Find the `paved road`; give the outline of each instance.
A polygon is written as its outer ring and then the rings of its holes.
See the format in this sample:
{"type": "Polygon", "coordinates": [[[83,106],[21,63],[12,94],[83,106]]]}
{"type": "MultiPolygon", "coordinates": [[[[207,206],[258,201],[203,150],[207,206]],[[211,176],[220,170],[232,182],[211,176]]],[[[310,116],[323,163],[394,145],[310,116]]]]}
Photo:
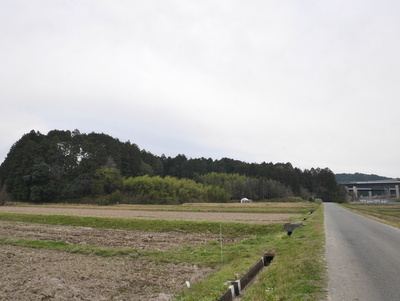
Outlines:
{"type": "Polygon", "coordinates": [[[333,203],[325,203],[326,258],[328,263],[328,273],[329,277],[328,288],[328,300],[335,301],[400,301],[400,230],[372,220],[351,212],[333,203]]]}

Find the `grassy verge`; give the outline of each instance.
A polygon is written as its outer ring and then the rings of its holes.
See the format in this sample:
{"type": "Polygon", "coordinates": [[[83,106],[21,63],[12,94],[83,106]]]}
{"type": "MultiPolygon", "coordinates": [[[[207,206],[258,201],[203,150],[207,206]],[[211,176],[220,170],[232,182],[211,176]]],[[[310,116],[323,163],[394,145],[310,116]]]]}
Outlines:
{"type": "Polygon", "coordinates": [[[268,240],[267,245],[276,255],[272,263],[265,272],[260,274],[258,282],[249,289],[242,300],[321,300],[325,298],[325,275],[324,246],[325,238],[323,226],[323,205],[319,210],[314,213],[312,218],[306,221],[306,226],[296,230],[292,236],[282,235],[275,236],[273,240],[268,240]]]}
{"type": "Polygon", "coordinates": [[[235,223],[202,222],[182,221],[156,220],[135,219],[117,218],[84,217],[61,215],[40,215],[30,214],[8,213],[0,213],[0,221],[20,222],[59,225],[64,225],[111,229],[150,231],[172,231],[176,230],[197,233],[205,233],[220,234],[220,226],[222,223],[224,230],[224,235],[232,236],[261,235],[269,232],[276,228],[277,224],[259,225],[255,224],[235,223]]]}
{"type": "Polygon", "coordinates": [[[108,257],[120,255],[130,255],[134,256],[138,254],[138,250],[134,249],[118,249],[112,248],[102,247],[91,245],[81,246],[68,244],[64,242],[56,241],[42,241],[38,240],[16,239],[4,237],[0,237],[0,244],[6,245],[10,245],[28,247],[32,248],[43,249],[58,250],[72,253],[76,253],[88,255],[95,255],[104,257],[108,257]]]}
{"type": "Polygon", "coordinates": [[[217,300],[228,288],[226,281],[235,279],[235,275],[242,276],[266,253],[274,253],[275,257],[271,265],[260,273],[256,282],[245,292],[243,300],[319,300],[324,298],[324,255],[323,208],[315,204],[311,204],[303,209],[304,215],[296,219],[308,218],[305,222],[306,226],[295,230],[290,237],[284,233],[282,224],[260,225],[253,224],[175,221],[132,219],[106,218],[53,215],[41,215],[0,213],[0,220],[9,221],[61,225],[81,226],[114,229],[119,229],[149,231],[169,231],[178,230],[196,233],[210,233],[217,234],[221,231],[223,236],[241,237],[241,242],[237,244],[224,244],[221,249],[220,241],[213,241],[206,245],[182,245],[164,252],[143,250],[70,245],[63,242],[48,242],[19,239],[1,238],[0,244],[10,244],[20,246],[51,249],[68,252],[102,256],[129,256],[132,260],[141,259],[161,265],[168,263],[187,263],[212,267],[217,270],[200,283],[194,284],[188,289],[181,293],[175,300],[183,301],[194,300],[217,300]],[[313,215],[309,215],[310,210],[316,210],[313,215]]]}
{"type": "Polygon", "coordinates": [[[259,274],[258,279],[244,294],[242,300],[254,301],[261,300],[292,300],[296,301],[313,300],[321,300],[325,298],[325,263],[323,258],[324,252],[323,206],[306,221],[306,226],[295,230],[291,237],[280,231],[243,240],[240,244],[231,250],[230,262],[221,267],[218,271],[201,283],[195,285],[188,291],[182,293],[176,300],[215,300],[229,287],[224,283],[228,280],[234,280],[234,274],[243,275],[264,253],[274,253],[275,257],[270,266],[259,274]]]}
{"type": "Polygon", "coordinates": [[[378,204],[340,204],[344,207],[354,212],[365,216],[380,222],[388,224],[395,227],[400,228],[400,204],[382,204],[376,205],[378,204]]]}

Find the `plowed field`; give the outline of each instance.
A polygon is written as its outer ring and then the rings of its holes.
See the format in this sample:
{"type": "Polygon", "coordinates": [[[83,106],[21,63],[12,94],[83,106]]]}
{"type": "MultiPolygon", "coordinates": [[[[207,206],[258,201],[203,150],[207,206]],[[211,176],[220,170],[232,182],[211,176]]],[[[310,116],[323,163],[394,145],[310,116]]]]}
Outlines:
{"type": "MultiPolygon", "coordinates": [[[[6,245],[0,245],[0,300],[22,301],[27,300],[151,300],[171,300],[173,296],[187,288],[186,280],[192,283],[200,281],[214,270],[189,264],[158,264],[146,261],[139,257],[125,256],[104,257],[92,255],[76,254],[61,251],[6,245]]],[[[196,244],[200,245],[219,240],[218,235],[188,233],[181,231],[158,232],[99,229],[87,227],[59,226],[13,222],[0,222],[0,237],[7,237],[13,239],[21,239],[65,242],[72,245],[92,245],[116,248],[133,248],[139,250],[150,250],[165,251],[177,246],[196,244]]],[[[203,221],[259,223],[264,224],[281,221],[296,215],[290,214],[217,213],[211,212],[139,211],[102,208],[10,207],[2,206],[0,212],[7,212],[37,214],[53,214],[108,217],[203,221]]],[[[236,243],[235,238],[224,238],[224,243],[236,243]]]]}
{"type": "Polygon", "coordinates": [[[119,218],[152,219],[177,220],[198,221],[231,222],[266,224],[284,220],[297,215],[295,214],[270,214],[248,213],[205,212],[185,212],[163,211],[129,210],[122,210],[117,207],[85,207],[81,208],[59,207],[12,207],[4,206],[0,208],[0,212],[36,214],[74,215],[79,216],[89,216],[104,217],[119,218]]]}

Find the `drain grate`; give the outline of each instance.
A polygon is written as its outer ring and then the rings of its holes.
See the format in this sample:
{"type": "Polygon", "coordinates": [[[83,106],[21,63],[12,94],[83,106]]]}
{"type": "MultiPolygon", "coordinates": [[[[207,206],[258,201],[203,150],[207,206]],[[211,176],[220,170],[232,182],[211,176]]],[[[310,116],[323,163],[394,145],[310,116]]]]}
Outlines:
{"type": "Polygon", "coordinates": [[[224,294],[218,301],[232,301],[241,294],[242,290],[244,290],[251,282],[262,269],[270,264],[274,258],[274,254],[270,254],[268,253],[263,256],[240,280],[232,281],[228,289],[224,294]]]}

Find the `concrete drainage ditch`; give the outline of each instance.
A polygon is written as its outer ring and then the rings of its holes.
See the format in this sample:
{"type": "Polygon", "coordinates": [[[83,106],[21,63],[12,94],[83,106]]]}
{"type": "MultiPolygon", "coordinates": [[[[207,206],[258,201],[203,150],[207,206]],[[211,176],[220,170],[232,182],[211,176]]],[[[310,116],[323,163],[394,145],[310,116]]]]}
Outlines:
{"type": "Polygon", "coordinates": [[[241,292],[248,287],[253,280],[262,270],[264,268],[268,266],[274,258],[274,254],[266,254],[240,279],[235,281],[231,281],[231,284],[228,289],[224,294],[218,301],[232,301],[241,295],[241,292]]]}

